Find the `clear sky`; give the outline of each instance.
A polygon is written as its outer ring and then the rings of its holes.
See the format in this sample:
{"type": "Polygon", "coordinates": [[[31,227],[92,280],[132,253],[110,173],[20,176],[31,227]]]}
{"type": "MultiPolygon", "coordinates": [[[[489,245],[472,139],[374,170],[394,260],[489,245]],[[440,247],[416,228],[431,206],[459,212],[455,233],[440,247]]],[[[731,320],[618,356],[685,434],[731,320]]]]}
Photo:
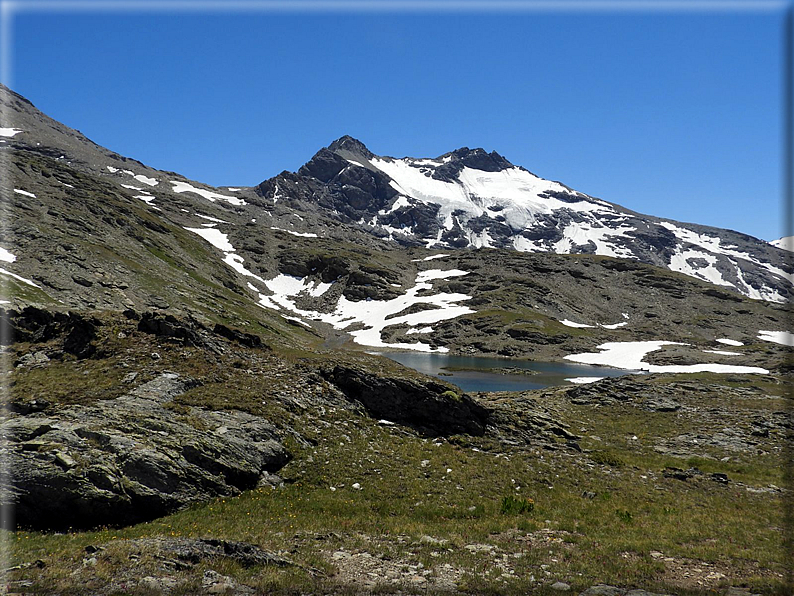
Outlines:
{"type": "Polygon", "coordinates": [[[20,11],[11,20],[11,86],[50,116],[81,131],[97,143],[159,169],[171,170],[212,185],[253,185],[284,170],[294,170],[337,137],[350,133],[379,155],[433,157],[463,146],[492,149],[536,174],[643,213],[734,229],[768,240],[782,236],[782,84],[783,10],[624,11],[450,10],[200,11],[20,11]]]}

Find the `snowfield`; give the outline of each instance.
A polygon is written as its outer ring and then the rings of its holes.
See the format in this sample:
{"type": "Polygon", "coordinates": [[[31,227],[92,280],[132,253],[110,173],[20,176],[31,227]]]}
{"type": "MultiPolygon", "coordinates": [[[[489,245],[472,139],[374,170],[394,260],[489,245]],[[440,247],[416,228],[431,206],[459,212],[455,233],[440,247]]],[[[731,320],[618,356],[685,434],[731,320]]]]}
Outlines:
{"type": "Polygon", "coordinates": [[[789,251],[794,251],[794,236],[787,236],[789,237],[784,237],[777,240],[771,241],[770,244],[776,247],[789,251]]]}
{"type": "Polygon", "coordinates": [[[477,217],[488,213],[489,207],[496,207],[505,219],[505,223],[517,232],[535,223],[537,214],[548,214],[563,208],[581,212],[612,213],[613,209],[606,204],[572,192],[561,184],[540,178],[523,169],[515,167],[496,172],[487,172],[467,167],[461,169],[457,182],[448,182],[431,178],[421,166],[440,166],[444,162],[432,160],[392,159],[375,157],[368,163],[392,178],[392,187],[403,196],[440,206],[439,214],[446,229],[453,229],[453,211],[463,210],[467,217],[477,217]],[[539,196],[548,191],[565,193],[583,199],[576,202],[567,202],[551,197],[539,196]]]}
{"type": "Polygon", "coordinates": [[[646,355],[661,348],[666,345],[687,345],[679,342],[661,341],[639,341],[637,342],[611,342],[602,344],[597,347],[602,352],[577,354],[565,356],[565,359],[585,364],[609,366],[622,369],[644,371],[655,373],[689,373],[702,372],[725,373],[748,373],[769,374],[768,370],[758,367],[738,366],[709,363],[686,365],[652,365],[643,361],[646,355]]]}
{"type": "MultiPolygon", "coordinates": [[[[267,295],[259,291],[259,304],[267,308],[284,309],[305,319],[320,321],[331,325],[336,329],[344,330],[354,325],[363,324],[364,328],[349,332],[355,343],[371,347],[413,350],[427,352],[448,352],[447,348],[442,346],[435,348],[424,342],[407,343],[403,342],[387,343],[381,340],[381,333],[386,326],[406,324],[413,328],[422,325],[428,325],[460,316],[475,311],[457,303],[470,299],[469,295],[453,293],[443,293],[427,296],[416,296],[420,291],[433,289],[430,281],[468,274],[462,270],[429,270],[417,274],[415,285],[404,294],[391,300],[379,301],[375,300],[351,301],[344,296],[340,296],[332,313],[302,310],[295,303],[295,298],[304,293],[311,296],[320,296],[331,286],[282,274],[263,282],[273,295],[267,295]],[[394,316],[416,304],[431,304],[439,308],[398,316],[394,316]]],[[[432,329],[426,327],[413,332],[425,333],[432,329]]]]}

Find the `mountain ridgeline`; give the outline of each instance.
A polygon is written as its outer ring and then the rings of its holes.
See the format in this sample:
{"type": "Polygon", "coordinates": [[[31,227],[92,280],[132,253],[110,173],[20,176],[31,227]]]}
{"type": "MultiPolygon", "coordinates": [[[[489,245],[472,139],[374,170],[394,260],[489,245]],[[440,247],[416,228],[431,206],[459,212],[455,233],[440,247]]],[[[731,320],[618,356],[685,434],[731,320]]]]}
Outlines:
{"type": "Polygon", "coordinates": [[[763,241],[738,232],[646,216],[543,179],[494,152],[465,147],[432,159],[378,157],[357,140],[346,135],[321,150],[296,173],[285,172],[256,186],[256,194],[267,200],[282,200],[300,210],[318,208],[335,219],[401,245],[440,248],[498,248],[564,254],[592,254],[631,259],[663,267],[745,294],[750,297],[782,302],[791,294],[792,270],[785,253],[763,241]]]}

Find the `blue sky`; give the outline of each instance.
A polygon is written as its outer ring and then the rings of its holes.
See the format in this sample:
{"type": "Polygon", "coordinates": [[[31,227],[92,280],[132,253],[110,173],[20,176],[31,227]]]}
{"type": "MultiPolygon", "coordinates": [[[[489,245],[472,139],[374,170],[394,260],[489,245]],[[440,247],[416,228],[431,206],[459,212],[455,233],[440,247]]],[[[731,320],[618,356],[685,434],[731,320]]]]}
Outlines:
{"type": "Polygon", "coordinates": [[[768,240],[782,236],[782,11],[564,11],[382,11],[180,12],[41,12],[16,12],[12,24],[11,86],[49,115],[81,131],[97,143],[150,165],[214,185],[253,185],[284,170],[295,170],[318,150],[343,134],[351,134],[379,155],[433,157],[462,146],[495,150],[534,173],[643,213],[739,230],[768,240]]]}

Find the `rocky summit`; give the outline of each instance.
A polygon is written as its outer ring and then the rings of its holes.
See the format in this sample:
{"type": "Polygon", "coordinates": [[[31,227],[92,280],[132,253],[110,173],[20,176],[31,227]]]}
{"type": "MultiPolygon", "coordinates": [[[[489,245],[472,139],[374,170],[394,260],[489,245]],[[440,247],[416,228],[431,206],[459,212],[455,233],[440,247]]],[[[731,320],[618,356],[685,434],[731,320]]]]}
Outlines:
{"type": "Polygon", "coordinates": [[[254,185],[216,188],[120,155],[41,113],[26,99],[3,86],[0,152],[3,223],[0,233],[0,335],[7,392],[0,419],[4,473],[0,479],[0,504],[6,507],[11,561],[4,573],[8,593],[63,594],[483,594],[778,594],[791,588],[785,503],[791,502],[789,443],[794,431],[788,387],[792,338],[789,307],[794,269],[784,243],[772,244],[737,232],[643,215],[542,178],[491,150],[461,148],[434,158],[384,158],[347,135],[322,148],[301,167],[254,185]],[[439,365],[432,376],[383,356],[405,351],[439,365]],[[484,385],[467,392],[454,383],[469,378],[522,382],[511,392],[484,385]]]}

